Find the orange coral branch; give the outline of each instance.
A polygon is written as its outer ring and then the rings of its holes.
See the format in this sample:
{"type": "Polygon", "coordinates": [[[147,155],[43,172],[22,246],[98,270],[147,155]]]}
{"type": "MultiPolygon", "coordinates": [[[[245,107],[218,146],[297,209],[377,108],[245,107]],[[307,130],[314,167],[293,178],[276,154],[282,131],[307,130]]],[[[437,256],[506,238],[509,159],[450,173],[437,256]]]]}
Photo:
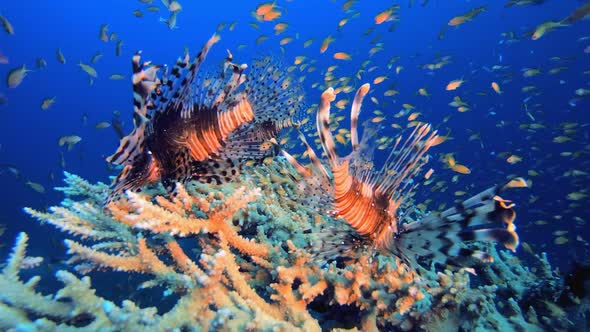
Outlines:
{"type": "Polygon", "coordinates": [[[209,209],[209,204],[205,204],[202,200],[191,198],[182,185],[177,184],[177,196],[169,200],[157,196],[157,205],[140,195],[132,192],[127,193],[128,201],[124,203],[120,202],[111,202],[108,206],[115,220],[130,226],[151,231],[155,233],[168,233],[174,235],[186,236],[203,232],[223,233],[228,243],[234,248],[245,254],[253,256],[267,257],[269,250],[267,246],[242,237],[233,228],[230,223],[232,216],[238,211],[244,208],[259,195],[259,190],[255,190],[245,193],[244,187],[238,189],[231,196],[226,198],[223,204],[209,211],[209,219],[197,218],[192,214],[192,206],[209,209]]]}

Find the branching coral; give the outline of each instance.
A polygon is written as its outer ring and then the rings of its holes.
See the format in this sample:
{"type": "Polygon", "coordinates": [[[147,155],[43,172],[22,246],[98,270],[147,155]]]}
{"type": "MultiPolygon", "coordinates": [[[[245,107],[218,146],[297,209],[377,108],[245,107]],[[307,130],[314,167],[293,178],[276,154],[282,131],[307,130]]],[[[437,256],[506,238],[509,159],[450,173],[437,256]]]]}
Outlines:
{"type": "MultiPolygon", "coordinates": [[[[315,330],[337,328],[404,330],[431,330],[443,324],[461,324],[465,327],[503,327],[473,314],[481,310],[502,317],[502,322],[516,326],[560,326],[551,314],[545,319],[533,313],[541,306],[524,307],[525,294],[531,294],[531,283],[554,280],[555,274],[549,270],[537,277],[526,270],[508,254],[495,255],[495,265],[481,274],[488,285],[472,288],[466,271],[414,271],[394,257],[368,255],[355,260],[323,265],[308,251],[325,225],[337,225],[342,222],[297,203],[297,185],[290,176],[295,172],[284,160],[246,172],[234,185],[221,188],[193,182],[185,187],[178,185],[172,196],[157,188],[146,188],[141,194],[128,192],[126,198],[102,207],[107,187],[103,184],[90,184],[77,176],[66,173],[66,186],[58,189],[67,195],[61,205],[44,212],[26,209],[36,219],[53,225],[72,236],[65,241],[71,256],[70,262],[82,276],[94,270],[143,275],[145,280],[136,286],[148,293],[152,287],[163,287],[165,295],[175,294],[177,300],[172,308],[164,312],[127,299],[119,305],[97,294],[88,276],[78,277],[70,271],[58,271],[55,276],[64,286],[53,294],[43,296],[34,288],[41,280],[41,274],[25,282],[20,280],[23,271],[41,262],[26,256],[27,235],[21,234],[0,277],[0,328],[50,330],[77,329],[116,331],[121,330],[163,330],[175,328],[190,330],[315,330]],[[522,278],[532,279],[530,283],[521,283],[522,293],[510,292],[512,299],[505,298],[505,305],[495,304],[497,290],[522,278]]],[[[110,272],[97,272],[98,277],[110,272]]]]}

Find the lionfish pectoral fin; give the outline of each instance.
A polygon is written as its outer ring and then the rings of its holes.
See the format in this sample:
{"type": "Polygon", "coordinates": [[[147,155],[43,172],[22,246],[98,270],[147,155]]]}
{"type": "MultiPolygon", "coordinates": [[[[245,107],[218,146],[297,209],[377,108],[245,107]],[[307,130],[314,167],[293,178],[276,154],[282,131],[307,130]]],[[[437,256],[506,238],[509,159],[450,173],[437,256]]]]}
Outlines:
{"type": "Polygon", "coordinates": [[[358,259],[367,253],[364,249],[371,248],[369,239],[360,235],[353,229],[347,226],[343,227],[328,226],[315,233],[317,238],[306,247],[314,259],[315,262],[321,265],[328,264],[341,261],[354,260],[358,259]]]}
{"type": "Polygon", "coordinates": [[[304,101],[304,90],[300,84],[284,70],[284,66],[274,59],[270,57],[256,60],[251,68],[245,81],[245,91],[252,106],[255,111],[254,116],[254,122],[261,124],[272,124],[276,132],[288,127],[294,126],[298,123],[298,119],[303,113],[304,101]]]}
{"type": "Polygon", "coordinates": [[[122,171],[114,180],[110,187],[109,194],[106,201],[107,205],[110,202],[117,200],[128,190],[135,191],[141,190],[142,187],[149,183],[160,181],[160,171],[157,162],[150,154],[144,153],[139,158],[135,159],[134,163],[125,165],[122,171]]]}
{"type": "Polygon", "coordinates": [[[486,262],[493,262],[493,257],[487,253],[479,250],[465,248],[464,243],[475,241],[482,241],[500,244],[509,249],[514,251],[520,242],[513,222],[516,216],[514,209],[514,204],[500,198],[498,194],[507,189],[519,187],[526,187],[526,183],[522,178],[518,178],[501,185],[490,188],[441,213],[429,215],[421,220],[401,225],[398,233],[392,234],[383,244],[380,248],[403,259],[410,264],[416,264],[419,257],[436,262],[460,267],[470,259],[486,262]]]}
{"type": "Polygon", "coordinates": [[[141,155],[145,153],[145,133],[147,126],[147,122],[141,122],[130,134],[122,138],[119,146],[116,152],[110,156],[106,158],[106,161],[118,165],[131,165],[135,163],[135,160],[141,158],[141,155]]]}

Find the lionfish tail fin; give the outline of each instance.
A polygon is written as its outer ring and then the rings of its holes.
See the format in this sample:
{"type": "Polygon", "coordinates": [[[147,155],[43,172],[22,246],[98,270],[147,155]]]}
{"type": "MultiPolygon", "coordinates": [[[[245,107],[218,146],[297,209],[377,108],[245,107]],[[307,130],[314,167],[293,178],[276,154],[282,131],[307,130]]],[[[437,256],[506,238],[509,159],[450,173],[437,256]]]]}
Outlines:
{"type": "Polygon", "coordinates": [[[407,263],[416,265],[419,257],[434,262],[457,266],[469,265],[469,261],[473,259],[485,262],[492,262],[494,257],[483,251],[466,248],[464,244],[473,241],[482,241],[500,244],[509,249],[514,251],[520,242],[513,222],[516,216],[514,209],[515,204],[510,201],[502,199],[499,194],[508,189],[528,186],[523,178],[516,178],[504,184],[490,188],[460,203],[455,207],[440,213],[429,215],[418,221],[400,225],[398,232],[393,234],[385,241],[380,249],[398,256],[407,263]]]}

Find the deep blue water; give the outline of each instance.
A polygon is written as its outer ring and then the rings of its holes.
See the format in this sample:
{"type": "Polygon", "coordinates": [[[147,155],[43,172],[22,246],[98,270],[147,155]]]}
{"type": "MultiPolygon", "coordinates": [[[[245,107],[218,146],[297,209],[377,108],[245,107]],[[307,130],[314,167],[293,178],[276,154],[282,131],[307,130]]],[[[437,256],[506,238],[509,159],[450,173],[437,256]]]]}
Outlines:
{"type": "MultiPolygon", "coordinates": [[[[547,0],[543,5],[504,8],[504,1],[431,1],[423,7],[418,0],[410,8],[407,1],[400,1],[399,21],[375,25],[373,17],[391,4],[383,1],[357,1],[351,9],[361,12],[338,31],[337,23],[349,15],[341,9],[343,1],[278,1],[283,16],[272,22],[258,22],[259,31],[248,25],[256,21],[250,14],[259,3],[252,1],[184,1],[178,17],[178,29],[170,30],[158,19],[169,15],[158,1],[153,2],[163,10],[159,13],[149,13],[139,1],[23,1],[0,2],[0,13],[14,25],[15,35],[0,32],[0,52],[9,58],[10,64],[0,64],[0,77],[6,77],[9,71],[24,64],[33,70],[17,88],[9,89],[3,82],[0,91],[8,100],[0,109],[0,163],[14,165],[23,175],[19,180],[3,167],[0,176],[0,224],[7,225],[7,231],[0,237],[2,254],[10,247],[17,232],[26,230],[34,240],[32,255],[48,251],[57,257],[63,257],[62,236],[49,227],[40,225],[24,215],[22,207],[41,208],[57,204],[62,197],[50,189],[61,184],[60,152],[64,157],[66,170],[93,181],[108,181],[109,170],[104,159],[118,147],[118,138],[112,128],[94,129],[96,123],[113,119],[113,111],[118,110],[126,132],[132,129],[131,58],[135,51],[142,50],[144,59],[172,65],[188,46],[193,55],[216,30],[219,23],[237,22],[234,32],[222,29],[220,43],[214,46],[206,63],[214,69],[231,49],[237,62],[248,63],[253,57],[270,54],[282,59],[289,67],[296,56],[304,55],[316,61],[317,70],[311,73],[295,71],[296,75],[305,75],[306,98],[310,105],[317,102],[321,91],[311,88],[312,83],[322,81],[327,67],[337,64],[336,77],[353,76],[366,59],[379,68],[354,82],[356,86],[382,75],[389,76],[384,83],[373,85],[371,96],[388,103],[379,107],[367,99],[363,111],[364,119],[372,118],[372,110],[381,109],[391,122],[404,103],[412,104],[422,113],[420,119],[431,123],[443,133],[449,131],[453,139],[436,148],[430,166],[436,170],[438,181],[447,180],[448,189],[442,193],[422,189],[421,197],[434,199],[433,210],[441,203],[453,204],[455,190],[475,194],[513,174],[527,177],[527,170],[538,171],[531,189],[511,196],[517,203],[519,235],[537,251],[546,251],[554,265],[566,270],[573,259],[586,259],[589,239],[587,198],[576,202],[565,199],[568,193],[587,190],[590,176],[564,177],[564,172],[574,169],[590,172],[589,98],[577,100],[575,107],[569,104],[577,89],[589,89],[590,54],[583,52],[590,42],[579,38],[590,36],[590,22],[586,20],[551,32],[535,42],[525,35],[544,21],[564,18],[584,2],[569,0],[547,0]],[[488,5],[487,10],[472,21],[457,27],[449,27],[440,41],[437,36],[450,19],[480,5],[488,5]],[[450,182],[455,174],[438,160],[439,153],[452,153],[459,162],[468,166],[473,173],[459,176],[457,183],[450,182]],[[105,43],[98,38],[101,24],[107,24],[123,43],[122,54],[115,56],[115,40],[105,43]],[[553,143],[552,138],[562,135],[558,125],[563,122],[579,123],[577,132],[570,135],[572,141],[562,144],[553,143]],[[99,76],[90,86],[88,75],[76,65],[81,61],[88,64],[97,51],[105,54],[94,66],[99,76]],[[532,122],[523,107],[523,100],[531,96],[527,106],[536,121],[547,127],[531,133],[518,128],[532,122]],[[62,135],[78,135],[83,139],[70,152],[56,142],[62,135]],[[470,104],[471,111],[461,114],[447,104],[457,95],[470,104]],[[432,72],[421,67],[425,64],[435,62],[438,56],[451,56],[450,64],[432,72]],[[558,246],[553,243],[555,230],[568,230],[569,243],[558,246]],[[503,152],[520,155],[524,160],[513,166],[497,155],[503,152]],[[467,81],[456,91],[444,91],[448,81],[461,78],[467,81]],[[319,45],[328,34],[336,38],[326,53],[320,54],[319,45]],[[41,195],[25,185],[26,181],[38,182],[48,190],[41,195]],[[352,61],[345,62],[333,59],[332,54],[339,51],[351,53],[352,61]],[[522,68],[539,68],[542,73],[529,79],[522,76],[522,68]],[[369,58],[368,53],[376,36],[384,49],[369,58]],[[40,110],[42,99],[56,96],[56,103],[48,110],[40,110]],[[274,35],[273,26],[278,22],[289,23],[287,30],[279,36],[274,35]],[[382,96],[393,84],[400,93],[392,98],[382,96]],[[483,145],[478,140],[468,141],[469,129],[480,133],[483,145]],[[66,65],[58,63],[55,53],[60,47],[67,60],[66,65]],[[498,82],[504,93],[498,96],[490,87],[492,81],[498,82]],[[37,70],[35,63],[40,56],[47,61],[47,68],[37,70]],[[521,87],[536,85],[536,95],[521,92],[521,87]],[[294,37],[294,41],[281,48],[278,42],[285,37],[294,37]],[[576,158],[559,155],[563,152],[585,151],[576,158]],[[507,43],[503,32],[513,32],[517,40],[507,43]],[[125,81],[108,80],[111,74],[126,75],[125,81]],[[428,98],[415,94],[423,86],[431,94],[428,98]],[[390,70],[386,65],[394,55],[400,57],[390,70]],[[568,67],[554,76],[549,70],[561,66],[568,67]],[[255,41],[262,33],[270,38],[258,45],[255,41]],[[508,66],[503,71],[488,72],[495,65],[508,66]],[[145,14],[139,19],[131,13],[138,8],[145,14]],[[302,43],[311,38],[315,39],[310,47],[304,48],[302,43]],[[546,220],[548,225],[535,225],[536,220],[546,220]],[[364,34],[368,28],[376,28],[369,36],[364,34]],[[394,73],[397,66],[404,66],[399,74],[394,73]],[[535,202],[529,203],[530,197],[539,197],[535,202]]],[[[387,122],[385,134],[395,134],[387,122]]],[[[406,119],[394,119],[404,126],[406,119]]]]}

